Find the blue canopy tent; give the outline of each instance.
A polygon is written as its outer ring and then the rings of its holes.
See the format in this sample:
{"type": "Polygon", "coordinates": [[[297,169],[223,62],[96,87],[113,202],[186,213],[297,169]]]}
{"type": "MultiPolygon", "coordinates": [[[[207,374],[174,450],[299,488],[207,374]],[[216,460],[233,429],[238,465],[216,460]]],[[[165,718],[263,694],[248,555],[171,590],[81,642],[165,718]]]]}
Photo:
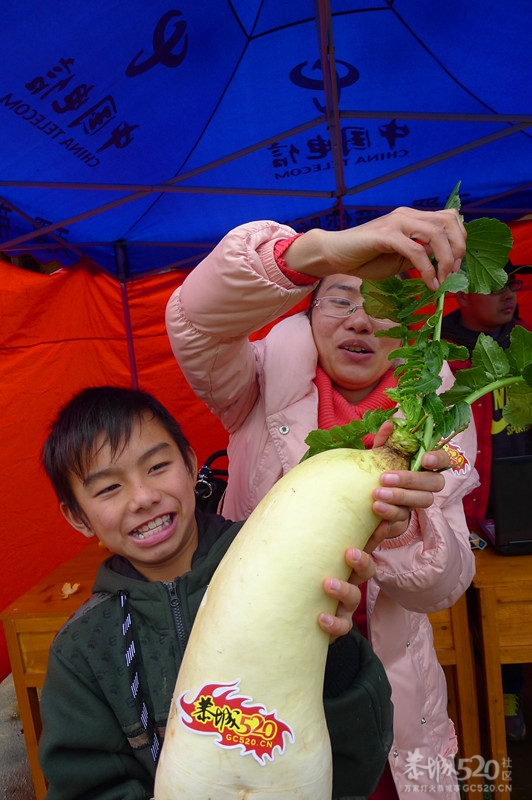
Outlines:
{"type": "MultiPolygon", "coordinates": [[[[39,451],[48,424],[59,405],[81,386],[107,382],[136,383],[158,395],[182,419],[186,411],[193,444],[218,449],[224,442],[206,412],[195,406],[174,362],[164,332],[164,303],[172,289],[229,229],[248,220],[270,218],[291,224],[297,229],[350,227],[400,205],[440,209],[459,180],[465,219],[492,215],[509,222],[532,213],[532,49],[529,44],[532,10],[528,0],[438,3],[428,0],[290,0],[181,0],[177,3],[136,0],[22,0],[3,9],[0,91],[0,259],[0,299],[1,470],[4,480],[0,517],[0,557],[8,575],[0,587],[0,609],[86,543],[63,522],[39,465],[39,451]],[[31,274],[12,265],[30,256],[44,273],[67,267],[53,275],[31,274]]],[[[0,643],[0,680],[9,669],[5,648],[0,643]]]]}
{"type": "Polygon", "coordinates": [[[274,0],[182,0],[174,6],[160,0],[96,0],[92,3],[25,0],[4,11],[0,105],[2,168],[0,176],[0,249],[11,256],[30,252],[41,261],[57,260],[67,266],[84,254],[103,269],[124,279],[149,271],[193,266],[229,228],[252,218],[272,218],[293,224],[299,231],[311,226],[350,226],[399,205],[439,208],[460,179],[465,218],[488,215],[511,220],[528,212],[532,204],[532,111],[530,27],[532,11],[527,0],[511,0],[507,3],[451,0],[444,4],[418,0],[292,0],[283,4],[274,0]]]}

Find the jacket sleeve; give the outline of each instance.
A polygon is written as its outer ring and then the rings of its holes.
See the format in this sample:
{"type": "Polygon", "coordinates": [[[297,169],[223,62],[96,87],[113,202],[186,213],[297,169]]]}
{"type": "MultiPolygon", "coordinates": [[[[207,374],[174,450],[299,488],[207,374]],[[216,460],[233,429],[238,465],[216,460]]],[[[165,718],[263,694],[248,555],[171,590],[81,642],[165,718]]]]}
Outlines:
{"type": "MultiPolygon", "coordinates": [[[[381,590],[407,610],[422,613],[430,613],[452,606],[471,584],[475,571],[475,560],[469,542],[469,536],[462,509],[463,522],[460,530],[454,529],[449,519],[435,503],[430,509],[417,511],[413,516],[406,534],[381,546],[373,553],[377,564],[377,582],[381,590]]],[[[455,519],[461,509],[457,503],[455,519]]]]}
{"type": "MultiPolygon", "coordinates": [[[[432,506],[412,513],[409,525],[405,533],[398,537],[384,541],[373,553],[377,568],[376,579],[381,590],[407,610],[423,613],[431,613],[451,606],[463,593],[471,583],[475,570],[475,559],[469,543],[469,530],[464,512],[463,499],[478,483],[478,475],[474,467],[477,450],[477,440],[474,421],[471,420],[469,427],[450,442],[448,448],[451,459],[451,467],[445,474],[445,488],[435,495],[432,506]]],[[[444,389],[453,380],[445,369],[444,389]]]]}
{"type": "Polygon", "coordinates": [[[153,777],[134,756],[112,710],[101,696],[80,674],[76,674],[55,655],[52,647],[41,703],[43,727],[39,745],[39,760],[49,787],[45,800],[79,800],[87,798],[102,800],[149,800],[153,794],[153,777]]]}
{"type": "Polygon", "coordinates": [[[274,222],[262,221],[240,226],[227,234],[211,253],[189,274],[183,284],[171,296],[166,309],[166,326],[173,352],[188,383],[196,394],[222,422],[229,432],[236,430],[247,416],[258,395],[258,378],[254,348],[248,337],[287,312],[312,291],[313,285],[295,286],[277,266],[273,253],[275,242],[295,236],[293,229],[274,222]]]}

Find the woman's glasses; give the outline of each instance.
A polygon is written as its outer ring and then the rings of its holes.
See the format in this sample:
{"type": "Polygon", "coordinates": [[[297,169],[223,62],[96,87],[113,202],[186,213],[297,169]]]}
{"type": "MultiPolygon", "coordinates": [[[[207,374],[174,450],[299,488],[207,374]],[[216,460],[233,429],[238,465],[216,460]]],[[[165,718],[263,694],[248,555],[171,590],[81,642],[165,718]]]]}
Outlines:
{"type": "Polygon", "coordinates": [[[314,300],[311,306],[313,308],[319,308],[324,315],[328,316],[341,318],[349,316],[357,310],[363,308],[363,304],[357,304],[344,297],[324,296],[314,300]]]}

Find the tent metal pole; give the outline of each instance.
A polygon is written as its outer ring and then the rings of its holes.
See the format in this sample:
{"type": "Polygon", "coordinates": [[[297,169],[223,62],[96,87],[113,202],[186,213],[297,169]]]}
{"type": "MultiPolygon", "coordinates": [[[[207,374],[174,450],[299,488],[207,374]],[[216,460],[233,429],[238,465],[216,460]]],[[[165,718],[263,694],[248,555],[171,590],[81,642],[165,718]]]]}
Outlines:
{"type": "Polygon", "coordinates": [[[127,251],[124,243],[116,243],[114,249],[115,255],[115,259],[121,294],[127,345],[131,377],[131,385],[133,389],[139,389],[138,377],[134,347],[133,336],[126,281],[128,269],[127,262],[127,251]]]}
{"type": "Polygon", "coordinates": [[[342,157],[340,123],[334,47],[330,0],[315,0],[316,16],[317,23],[321,65],[324,85],[327,126],[329,131],[332,157],[335,179],[335,197],[342,197],[346,191],[342,157]]]}

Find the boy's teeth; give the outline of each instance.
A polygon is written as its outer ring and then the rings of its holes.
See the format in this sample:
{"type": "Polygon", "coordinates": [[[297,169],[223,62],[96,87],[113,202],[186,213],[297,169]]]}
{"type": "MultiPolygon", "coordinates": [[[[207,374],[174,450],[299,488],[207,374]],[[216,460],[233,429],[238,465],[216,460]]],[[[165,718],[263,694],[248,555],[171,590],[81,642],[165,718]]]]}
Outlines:
{"type": "Polygon", "coordinates": [[[146,535],[150,534],[153,530],[162,526],[163,525],[168,523],[170,519],[170,515],[165,515],[165,516],[157,518],[136,529],[132,533],[138,538],[145,538],[146,535]]]}

